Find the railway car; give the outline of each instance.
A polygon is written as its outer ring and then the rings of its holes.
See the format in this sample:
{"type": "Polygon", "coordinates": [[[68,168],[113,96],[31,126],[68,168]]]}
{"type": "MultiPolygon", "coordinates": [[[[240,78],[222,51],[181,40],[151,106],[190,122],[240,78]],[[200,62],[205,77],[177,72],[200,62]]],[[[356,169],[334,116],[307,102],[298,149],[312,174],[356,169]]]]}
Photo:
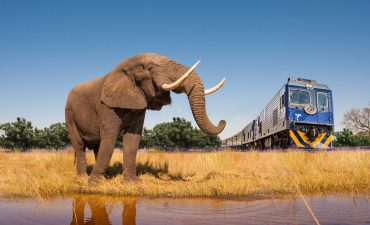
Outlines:
{"type": "Polygon", "coordinates": [[[332,147],[332,134],[334,130],[334,126],[333,101],[332,92],[327,85],[316,82],[318,81],[301,78],[288,78],[288,82],[278,91],[272,99],[256,118],[247,125],[238,133],[222,141],[222,147],[229,147],[239,149],[260,149],[287,148],[326,149],[332,147]]]}

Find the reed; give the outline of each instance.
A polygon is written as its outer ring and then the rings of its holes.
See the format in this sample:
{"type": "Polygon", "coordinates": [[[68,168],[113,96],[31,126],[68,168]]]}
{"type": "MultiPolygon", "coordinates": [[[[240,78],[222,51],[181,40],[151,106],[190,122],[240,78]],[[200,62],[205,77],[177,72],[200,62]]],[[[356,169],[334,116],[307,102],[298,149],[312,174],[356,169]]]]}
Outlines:
{"type": "MultiPolygon", "coordinates": [[[[181,197],[213,197],[217,196],[230,197],[247,197],[271,196],[293,193],[297,191],[295,184],[305,194],[357,193],[362,194],[370,193],[370,152],[358,150],[354,151],[323,151],[313,153],[291,150],[284,152],[275,151],[261,152],[254,151],[246,152],[225,151],[217,152],[178,152],[170,153],[154,151],[139,152],[137,158],[137,169],[143,182],[136,184],[122,182],[122,152],[117,149],[114,153],[110,165],[107,171],[107,179],[97,186],[89,186],[86,179],[78,179],[75,174],[74,162],[74,154],[71,148],[64,151],[49,151],[35,150],[25,153],[0,151],[0,197],[46,197],[77,194],[94,194],[116,196],[158,196],[181,197]]],[[[94,158],[92,152],[88,152],[88,170],[91,170],[94,163],[94,158]]]]}

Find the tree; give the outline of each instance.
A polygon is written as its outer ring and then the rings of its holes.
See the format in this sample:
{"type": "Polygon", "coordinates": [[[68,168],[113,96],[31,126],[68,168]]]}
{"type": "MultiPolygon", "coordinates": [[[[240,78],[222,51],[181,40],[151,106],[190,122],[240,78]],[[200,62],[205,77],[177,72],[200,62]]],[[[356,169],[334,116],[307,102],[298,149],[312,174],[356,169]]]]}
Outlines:
{"type": "Polygon", "coordinates": [[[40,148],[55,148],[57,149],[66,147],[71,144],[70,141],[65,123],[56,123],[51,125],[47,128],[45,128],[41,130],[35,129],[35,147],[40,148]]]}
{"type": "Polygon", "coordinates": [[[364,135],[370,135],[370,108],[366,107],[362,109],[352,109],[346,113],[345,112],[344,119],[344,123],[347,127],[349,129],[356,133],[358,133],[364,135]]]}
{"type": "MultiPolygon", "coordinates": [[[[171,151],[178,149],[187,150],[193,148],[215,148],[219,147],[221,143],[220,138],[216,135],[207,135],[202,131],[192,126],[190,122],[182,118],[173,118],[173,122],[161,123],[155,126],[152,130],[144,128],[140,145],[141,148],[146,147],[155,147],[171,151]]],[[[23,118],[17,118],[16,122],[0,124],[0,146],[10,149],[21,149],[22,151],[34,148],[39,148],[54,149],[63,148],[70,145],[70,141],[65,123],[56,123],[42,129],[33,128],[32,123],[23,118]]],[[[123,130],[117,138],[116,145],[118,147],[122,147],[122,142],[123,130]]]]}
{"type": "Polygon", "coordinates": [[[144,128],[143,134],[140,146],[143,147],[155,147],[171,151],[177,149],[205,148],[218,148],[221,142],[220,139],[217,135],[208,135],[198,129],[193,127],[189,121],[187,121],[183,118],[173,118],[173,122],[161,123],[157,125],[151,130],[144,128]]]}
{"type": "Polygon", "coordinates": [[[366,146],[370,146],[370,136],[356,135],[354,135],[352,131],[346,128],[342,130],[344,131],[335,132],[335,137],[336,137],[333,143],[335,147],[347,147],[366,146]]]}
{"type": "Polygon", "coordinates": [[[155,146],[155,142],[153,138],[153,131],[144,127],[141,140],[140,143],[140,148],[149,147],[155,146]]]}
{"type": "Polygon", "coordinates": [[[57,149],[66,147],[66,146],[70,145],[70,141],[65,123],[56,123],[51,125],[47,128],[41,129],[33,128],[32,123],[23,118],[17,118],[17,121],[15,122],[0,124],[0,128],[3,132],[0,136],[0,146],[14,150],[15,149],[19,149],[23,151],[33,148],[53,148],[57,149]]]}
{"type": "Polygon", "coordinates": [[[27,119],[17,117],[17,121],[15,122],[0,124],[0,128],[3,132],[0,137],[0,142],[1,146],[6,148],[13,149],[17,148],[23,150],[23,151],[27,149],[32,148],[34,145],[34,138],[35,136],[33,127],[31,122],[26,120],[27,119]]]}
{"type": "Polygon", "coordinates": [[[351,147],[355,146],[355,142],[353,132],[346,128],[342,130],[344,131],[335,132],[335,140],[333,141],[333,145],[337,147],[351,147]]]}

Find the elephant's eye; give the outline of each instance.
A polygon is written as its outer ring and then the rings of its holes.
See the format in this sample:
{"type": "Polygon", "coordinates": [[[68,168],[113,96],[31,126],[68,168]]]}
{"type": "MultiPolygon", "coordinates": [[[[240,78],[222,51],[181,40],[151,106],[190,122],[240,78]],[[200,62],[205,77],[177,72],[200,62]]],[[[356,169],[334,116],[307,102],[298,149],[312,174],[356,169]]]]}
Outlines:
{"type": "Polygon", "coordinates": [[[147,67],[150,72],[153,72],[154,67],[155,66],[151,65],[147,67]]]}
{"type": "Polygon", "coordinates": [[[136,73],[142,73],[146,70],[145,69],[144,65],[140,65],[135,68],[136,73]]]}

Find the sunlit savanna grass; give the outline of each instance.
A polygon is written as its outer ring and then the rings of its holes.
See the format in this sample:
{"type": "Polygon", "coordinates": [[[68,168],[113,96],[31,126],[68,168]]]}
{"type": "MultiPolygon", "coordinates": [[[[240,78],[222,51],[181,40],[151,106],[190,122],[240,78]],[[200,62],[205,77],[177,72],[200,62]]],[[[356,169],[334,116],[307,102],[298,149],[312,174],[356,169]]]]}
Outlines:
{"type": "MultiPolygon", "coordinates": [[[[337,193],[370,193],[370,151],[346,151],[318,152],[312,153],[292,150],[287,152],[272,151],[268,152],[238,152],[228,151],[203,153],[199,152],[189,153],[139,152],[137,157],[138,171],[143,182],[138,184],[122,184],[122,177],[119,173],[122,169],[122,151],[114,151],[110,167],[107,172],[112,178],[108,179],[98,186],[92,187],[87,184],[87,179],[79,180],[75,176],[74,155],[73,150],[63,151],[46,151],[36,150],[26,153],[10,153],[0,152],[0,197],[43,197],[74,194],[78,193],[120,196],[145,196],[201,197],[225,196],[229,197],[244,196],[274,195],[292,193],[296,192],[295,182],[302,192],[308,194],[337,193]]],[[[93,153],[88,152],[88,162],[91,166],[94,162],[93,153]]]]}

